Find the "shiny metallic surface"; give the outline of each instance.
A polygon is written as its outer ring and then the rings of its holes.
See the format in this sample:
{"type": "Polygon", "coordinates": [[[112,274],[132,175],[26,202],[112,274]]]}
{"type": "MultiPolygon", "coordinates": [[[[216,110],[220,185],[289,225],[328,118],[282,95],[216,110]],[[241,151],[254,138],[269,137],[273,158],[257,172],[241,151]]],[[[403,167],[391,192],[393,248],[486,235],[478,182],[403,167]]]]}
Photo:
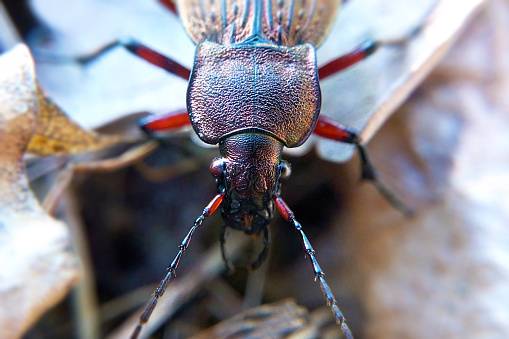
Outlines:
{"type": "Polygon", "coordinates": [[[315,49],[310,45],[302,45],[294,47],[284,47],[261,42],[240,44],[235,46],[226,46],[204,41],[198,47],[188,89],[187,104],[192,124],[199,137],[206,143],[217,144],[224,136],[244,130],[258,130],[277,138],[288,147],[296,147],[303,143],[309,136],[313,129],[319,114],[321,99],[316,62],[315,49]]]}
{"type": "Polygon", "coordinates": [[[293,46],[306,43],[310,43],[316,46],[320,45],[330,29],[342,0],[312,0],[306,1],[284,0],[176,0],[179,15],[182,19],[184,26],[195,43],[209,41],[227,45],[239,43],[253,35],[258,35],[278,45],[293,46]]]}
{"type": "Polygon", "coordinates": [[[222,207],[222,215],[227,225],[235,229],[241,230],[249,234],[259,233],[272,219],[274,215],[274,208],[272,202],[273,196],[278,188],[280,158],[283,146],[278,140],[267,135],[256,133],[241,133],[228,137],[220,143],[220,152],[226,164],[224,174],[223,182],[226,195],[222,207]]]}

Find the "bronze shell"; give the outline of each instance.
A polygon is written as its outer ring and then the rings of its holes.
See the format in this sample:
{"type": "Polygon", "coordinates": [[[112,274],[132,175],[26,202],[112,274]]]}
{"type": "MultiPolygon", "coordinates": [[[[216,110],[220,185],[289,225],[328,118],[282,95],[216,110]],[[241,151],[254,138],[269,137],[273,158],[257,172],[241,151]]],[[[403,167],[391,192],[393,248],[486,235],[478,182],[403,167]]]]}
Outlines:
{"type": "Polygon", "coordinates": [[[335,17],[342,0],[176,0],[178,11],[184,25],[192,39],[196,43],[207,41],[228,45],[239,43],[258,33],[264,38],[273,42],[278,45],[291,46],[307,43],[318,46],[326,36],[335,17]]]}

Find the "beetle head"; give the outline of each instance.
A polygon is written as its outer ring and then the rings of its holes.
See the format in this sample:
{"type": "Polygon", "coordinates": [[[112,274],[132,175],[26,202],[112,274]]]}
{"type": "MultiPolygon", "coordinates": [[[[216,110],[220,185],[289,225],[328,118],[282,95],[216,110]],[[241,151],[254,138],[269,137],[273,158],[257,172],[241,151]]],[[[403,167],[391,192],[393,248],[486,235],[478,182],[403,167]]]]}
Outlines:
{"type": "Polygon", "coordinates": [[[217,181],[220,190],[225,192],[225,199],[222,205],[222,211],[223,217],[228,226],[251,234],[257,233],[267,225],[274,217],[273,197],[279,190],[280,186],[279,179],[290,175],[289,165],[280,159],[283,146],[281,142],[274,138],[263,134],[250,132],[232,135],[224,139],[220,144],[220,150],[222,157],[214,160],[210,167],[210,171],[217,181]]]}

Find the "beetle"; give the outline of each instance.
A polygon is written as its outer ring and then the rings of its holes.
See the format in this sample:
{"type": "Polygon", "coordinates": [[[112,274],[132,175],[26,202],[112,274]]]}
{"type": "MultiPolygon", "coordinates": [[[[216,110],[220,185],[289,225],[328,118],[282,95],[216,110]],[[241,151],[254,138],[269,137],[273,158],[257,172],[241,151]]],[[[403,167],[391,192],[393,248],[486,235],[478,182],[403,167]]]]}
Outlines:
{"type": "MultiPolygon", "coordinates": [[[[411,212],[379,181],[358,133],[320,114],[321,94],[319,81],[346,69],[370,56],[381,46],[400,43],[418,33],[423,24],[399,41],[390,42],[367,40],[350,52],[318,68],[316,60],[316,49],[322,42],[341,4],[340,0],[291,1],[277,0],[224,0],[220,1],[178,0],[175,5],[172,1],[161,1],[167,8],[181,17],[184,26],[197,47],[192,70],[133,39],[117,40],[90,54],[77,58],[78,63],[88,64],[114,48],[122,47],[131,53],[168,72],[189,81],[187,96],[187,110],[145,118],[139,124],[150,135],[162,131],[172,131],[190,124],[200,139],[206,143],[219,145],[220,157],[214,160],[209,169],[217,184],[217,194],[204,209],[180,244],[177,254],[144,311],[132,336],[136,338],[171,280],[175,277],[176,270],[195,233],[205,219],[220,210],[226,226],[251,234],[262,235],[265,247],[252,265],[254,269],[264,261],[270,239],[268,226],[277,211],[295,230],[311,263],[314,275],[344,336],[352,339],[351,332],[321,269],[314,250],[300,223],[281,196],[282,181],[290,175],[290,165],[282,159],[282,149],[296,147],[304,143],[312,133],[325,138],[354,145],[360,154],[362,178],[373,182],[379,191],[396,207],[406,214],[411,212]]],[[[224,246],[224,230],[220,242],[224,246]]]]}

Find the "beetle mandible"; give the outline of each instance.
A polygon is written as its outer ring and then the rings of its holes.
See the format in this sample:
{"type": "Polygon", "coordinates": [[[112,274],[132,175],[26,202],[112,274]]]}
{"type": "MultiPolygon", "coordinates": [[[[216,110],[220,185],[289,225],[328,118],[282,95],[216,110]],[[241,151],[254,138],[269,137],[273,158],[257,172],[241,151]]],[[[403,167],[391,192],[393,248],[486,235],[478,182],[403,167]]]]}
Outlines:
{"type": "MultiPolygon", "coordinates": [[[[116,47],[121,47],[156,66],[189,81],[187,95],[187,110],[144,118],[139,124],[149,134],[177,129],[190,124],[204,143],[219,145],[220,157],[215,159],[209,169],[217,183],[217,194],[204,209],[180,244],[178,252],[141,316],[132,338],[136,338],[171,280],[194,234],[206,218],[220,210],[227,226],[250,234],[263,235],[264,248],[252,265],[255,269],[265,258],[269,241],[268,226],[277,211],[295,230],[311,263],[315,278],[345,338],[353,337],[334,295],[318,262],[315,251],[294,214],[281,197],[281,179],[287,178],[291,172],[289,164],[281,158],[283,149],[296,147],[304,143],[312,133],[325,138],[354,145],[360,154],[362,178],[371,181],[386,199],[405,214],[411,213],[379,180],[358,135],[351,129],[320,115],[321,95],[319,81],[351,66],[371,55],[381,46],[403,42],[419,32],[425,21],[401,40],[389,41],[367,40],[352,51],[335,59],[321,67],[317,67],[316,50],[326,36],[342,0],[177,0],[175,4],[170,0],[159,0],[163,5],[179,15],[188,33],[197,46],[192,71],[137,41],[130,39],[117,40],[90,54],[77,59],[85,65],[116,47]]],[[[224,233],[224,229],[221,239],[224,259],[224,233]]]]}

